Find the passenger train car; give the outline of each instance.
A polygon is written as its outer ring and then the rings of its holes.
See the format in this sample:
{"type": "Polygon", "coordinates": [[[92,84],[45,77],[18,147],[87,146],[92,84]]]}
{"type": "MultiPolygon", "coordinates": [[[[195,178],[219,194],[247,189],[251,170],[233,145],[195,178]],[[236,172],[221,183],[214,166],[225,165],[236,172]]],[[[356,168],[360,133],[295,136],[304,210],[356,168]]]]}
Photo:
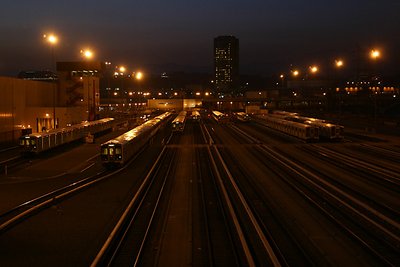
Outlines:
{"type": "Polygon", "coordinates": [[[175,131],[183,132],[186,122],[186,118],[187,112],[185,111],[181,111],[178,115],[172,122],[172,130],[175,131]]]}
{"type": "Polygon", "coordinates": [[[196,110],[194,110],[193,112],[192,110],[191,118],[196,121],[199,121],[201,119],[200,112],[196,110]]]}
{"type": "Polygon", "coordinates": [[[321,139],[336,140],[340,140],[344,138],[344,127],[340,125],[333,124],[321,119],[306,117],[298,115],[300,114],[283,111],[274,111],[272,116],[276,116],[287,120],[292,121],[314,126],[319,128],[319,134],[321,139]]]}
{"type": "Polygon", "coordinates": [[[128,161],[143,148],[143,146],[153,138],[159,129],[168,118],[170,117],[171,113],[167,112],[154,118],[147,121],[133,129],[121,135],[114,139],[108,141],[102,144],[100,148],[100,154],[102,163],[107,166],[122,166],[128,161]]]}
{"type": "Polygon", "coordinates": [[[329,123],[323,120],[313,118],[297,116],[287,118],[290,120],[315,126],[319,128],[320,138],[331,140],[339,140],[344,138],[344,128],[343,126],[329,123]]]}
{"type": "Polygon", "coordinates": [[[250,117],[247,113],[243,112],[239,112],[235,113],[235,115],[237,120],[242,122],[246,122],[250,121],[250,117]]]}
{"type": "Polygon", "coordinates": [[[283,111],[279,110],[275,110],[271,113],[274,115],[281,116],[297,116],[300,114],[293,112],[283,111]]]}
{"type": "Polygon", "coordinates": [[[319,140],[319,128],[315,126],[291,121],[280,118],[275,116],[267,115],[258,115],[257,117],[265,121],[266,125],[271,128],[287,134],[298,138],[307,142],[313,142],[319,140]]]}
{"type": "Polygon", "coordinates": [[[228,114],[225,114],[219,111],[214,110],[213,112],[212,110],[212,115],[215,121],[220,124],[228,123],[230,122],[230,118],[228,114]]]}
{"type": "Polygon", "coordinates": [[[92,135],[108,130],[112,128],[114,124],[114,118],[105,118],[95,121],[85,122],[68,127],[59,129],[52,130],[48,132],[34,133],[20,137],[19,140],[19,144],[23,149],[23,153],[26,154],[32,153],[37,154],[47,150],[52,149],[61,145],[84,138],[88,135],[92,135]]]}

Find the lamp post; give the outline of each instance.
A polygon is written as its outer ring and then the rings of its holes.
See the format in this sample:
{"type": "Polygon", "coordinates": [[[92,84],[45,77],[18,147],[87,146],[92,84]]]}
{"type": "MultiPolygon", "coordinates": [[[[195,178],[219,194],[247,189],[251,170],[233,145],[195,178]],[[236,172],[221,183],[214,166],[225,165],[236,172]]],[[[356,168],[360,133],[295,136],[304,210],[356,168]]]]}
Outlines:
{"type": "Polygon", "coordinates": [[[285,75],[283,74],[280,75],[281,83],[281,87],[283,90],[284,86],[284,81],[285,75]]]}
{"type": "Polygon", "coordinates": [[[119,70],[119,74],[121,78],[121,91],[123,91],[124,83],[124,74],[126,70],[127,69],[123,66],[121,66],[117,69],[119,70]]]}
{"type": "MultiPolygon", "coordinates": [[[[335,90],[339,95],[339,120],[341,119],[342,107],[341,109],[342,101],[342,95],[340,91],[339,84],[339,79],[337,74],[334,82],[335,86],[335,90]]],[[[334,65],[337,71],[343,67],[344,65],[344,61],[341,59],[336,59],[334,65]]],[[[336,74],[338,73],[336,72],[335,72],[336,74]]]]}
{"type": "Polygon", "coordinates": [[[132,73],[132,77],[134,77],[135,82],[136,80],[137,86],[137,92],[138,92],[137,96],[136,101],[142,101],[144,98],[144,94],[141,89],[140,84],[140,82],[143,78],[144,77],[143,72],[139,71],[132,73]],[[142,96],[143,97],[139,97],[140,91],[142,96]]]}
{"type": "MultiPolygon", "coordinates": [[[[54,46],[58,43],[58,38],[56,35],[52,34],[44,34],[43,37],[47,43],[48,42],[50,44],[51,52],[51,70],[54,66],[54,71],[56,71],[55,52],[54,46]]],[[[55,109],[56,101],[56,88],[53,80],[53,127],[55,130],[56,126],[56,113],[55,109]]]]}
{"type": "Polygon", "coordinates": [[[107,88],[106,88],[108,100],[107,107],[109,112],[111,109],[111,94],[110,77],[111,75],[110,70],[111,62],[107,62],[109,61],[105,62],[106,69],[106,73],[105,73],[107,81],[107,88]]]}
{"type": "MultiPolygon", "coordinates": [[[[123,99],[124,95],[126,98],[124,87],[124,79],[125,79],[124,75],[126,71],[126,68],[123,66],[119,66],[121,67],[118,67],[119,74],[118,74],[121,80],[121,87],[120,92],[121,90],[120,100],[124,101],[123,99]]],[[[123,106],[122,104],[124,103],[121,103],[121,106],[123,106]]]]}
{"type": "MultiPolygon", "coordinates": [[[[90,90],[89,86],[91,83],[90,84],[90,79],[89,77],[85,77],[88,82],[87,85],[87,92],[88,90],[87,97],[88,117],[88,121],[94,120],[95,116],[95,92],[95,87],[92,83],[93,91],[93,97],[92,95],[93,101],[93,106],[90,105],[91,101],[90,96],[90,90]]],[[[80,54],[81,54],[84,60],[89,60],[93,58],[94,54],[92,50],[88,49],[84,49],[80,50],[80,54]]]]}
{"type": "MultiPolygon", "coordinates": [[[[377,96],[379,89],[376,89],[376,91],[372,93],[374,93],[374,131],[376,131],[377,125],[377,96]]],[[[370,52],[370,57],[373,61],[377,61],[381,56],[381,52],[380,51],[376,49],[372,49],[370,52]]],[[[375,73],[376,75],[377,76],[378,76],[377,73],[375,73]]],[[[377,77],[376,80],[378,79],[377,77]]],[[[375,72],[377,71],[373,71],[375,72]]]]}

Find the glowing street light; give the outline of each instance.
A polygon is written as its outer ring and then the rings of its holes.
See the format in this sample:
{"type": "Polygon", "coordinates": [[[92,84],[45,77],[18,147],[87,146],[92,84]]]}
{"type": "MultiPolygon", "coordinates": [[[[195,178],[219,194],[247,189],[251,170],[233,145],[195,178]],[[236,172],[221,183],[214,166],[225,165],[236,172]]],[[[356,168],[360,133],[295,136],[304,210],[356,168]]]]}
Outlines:
{"type": "Polygon", "coordinates": [[[139,71],[135,73],[135,79],[137,80],[141,80],[143,77],[143,73],[139,71]]]}
{"type": "MultiPolygon", "coordinates": [[[[281,86],[283,89],[284,85],[285,74],[280,74],[279,78],[281,79],[281,86]]],[[[277,84],[278,86],[278,83],[277,84]]]]}
{"type": "Polygon", "coordinates": [[[58,42],[58,37],[54,34],[43,34],[43,38],[46,42],[50,44],[51,50],[51,63],[52,67],[56,67],[55,66],[55,53],[54,48],[55,46],[58,42]],[[54,63],[54,66],[53,65],[54,63]]]}
{"type": "Polygon", "coordinates": [[[318,71],[318,67],[314,65],[309,67],[312,74],[313,73],[317,73],[318,71]]]}
{"type": "MultiPolygon", "coordinates": [[[[375,92],[374,103],[374,127],[376,130],[377,124],[377,109],[378,111],[377,102],[377,93],[379,92],[375,92]]],[[[381,55],[380,51],[376,49],[372,49],[370,52],[370,58],[373,60],[377,60],[381,55]]]]}
{"type": "MultiPolygon", "coordinates": [[[[43,34],[43,36],[44,40],[48,42],[50,44],[51,48],[51,61],[52,69],[54,66],[54,71],[56,71],[56,64],[54,47],[57,42],[58,42],[58,38],[56,35],[52,34],[43,34]]],[[[56,127],[56,113],[55,109],[56,101],[56,88],[54,82],[53,85],[53,124],[54,130],[56,127]]]]}
{"type": "Polygon", "coordinates": [[[344,63],[343,60],[339,59],[336,59],[335,61],[335,65],[338,69],[339,68],[343,67],[344,63]]]}
{"type": "Polygon", "coordinates": [[[375,60],[380,57],[381,54],[379,50],[375,49],[372,49],[370,52],[370,58],[375,60]]]}
{"type": "Polygon", "coordinates": [[[52,34],[43,34],[43,38],[49,43],[53,45],[57,43],[58,41],[58,37],[56,35],[52,34]]]}
{"type": "Polygon", "coordinates": [[[119,68],[119,72],[120,72],[122,76],[123,74],[126,70],[127,69],[123,66],[120,66],[119,68]]]}
{"type": "Polygon", "coordinates": [[[84,58],[89,59],[91,59],[93,56],[93,52],[91,50],[87,49],[83,50],[80,51],[80,52],[84,58]]]}

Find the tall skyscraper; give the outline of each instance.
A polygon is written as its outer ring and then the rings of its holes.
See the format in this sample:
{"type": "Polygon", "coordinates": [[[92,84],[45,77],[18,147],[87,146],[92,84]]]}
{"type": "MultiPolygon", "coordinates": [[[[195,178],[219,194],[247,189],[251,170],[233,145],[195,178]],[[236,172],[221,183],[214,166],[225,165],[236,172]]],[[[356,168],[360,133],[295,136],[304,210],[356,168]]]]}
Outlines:
{"type": "Polygon", "coordinates": [[[239,75],[239,40],[233,36],[220,36],[215,38],[214,39],[214,62],[215,84],[217,92],[228,93],[234,92],[238,89],[239,75]]]}

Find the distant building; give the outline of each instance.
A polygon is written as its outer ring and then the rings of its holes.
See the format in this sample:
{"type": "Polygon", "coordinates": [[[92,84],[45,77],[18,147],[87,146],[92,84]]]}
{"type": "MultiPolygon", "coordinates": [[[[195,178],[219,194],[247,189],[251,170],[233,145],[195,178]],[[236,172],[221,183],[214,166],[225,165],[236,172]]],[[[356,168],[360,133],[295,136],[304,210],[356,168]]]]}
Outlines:
{"type": "Polygon", "coordinates": [[[233,36],[219,36],[214,39],[214,60],[215,88],[218,93],[234,93],[238,90],[239,76],[239,40],[233,36]]]}
{"type": "Polygon", "coordinates": [[[79,61],[77,62],[57,62],[57,70],[59,78],[60,102],[60,105],[67,107],[79,107],[83,109],[87,115],[86,114],[86,119],[90,121],[96,119],[97,115],[97,111],[100,104],[100,77],[105,68],[105,63],[94,61],[79,61]]]}
{"type": "Polygon", "coordinates": [[[87,120],[93,120],[98,117],[99,99],[99,83],[100,77],[104,68],[104,63],[98,62],[57,62],[57,74],[47,71],[27,71],[19,73],[18,78],[6,77],[0,77],[0,143],[14,141],[21,135],[29,131],[35,132],[39,132],[56,128],[61,128],[87,120]]]}

